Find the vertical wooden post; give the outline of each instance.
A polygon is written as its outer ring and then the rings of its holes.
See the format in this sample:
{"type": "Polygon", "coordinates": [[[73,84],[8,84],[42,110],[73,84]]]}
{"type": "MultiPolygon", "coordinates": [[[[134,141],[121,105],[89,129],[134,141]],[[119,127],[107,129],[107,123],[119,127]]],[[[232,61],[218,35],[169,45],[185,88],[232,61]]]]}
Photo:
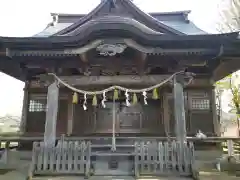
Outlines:
{"type": "Polygon", "coordinates": [[[67,134],[69,137],[72,133],[73,129],[73,125],[74,111],[74,104],[72,102],[72,98],[71,94],[69,94],[68,101],[68,111],[67,126],[67,134]]]}
{"type": "Polygon", "coordinates": [[[55,145],[56,135],[56,129],[58,110],[58,104],[59,90],[57,82],[55,81],[48,87],[47,102],[46,123],[45,121],[44,143],[45,146],[53,146],[55,145]]]}
{"type": "Polygon", "coordinates": [[[234,154],[234,144],[232,140],[227,140],[228,156],[233,156],[234,154]]]}
{"type": "Polygon", "coordinates": [[[216,100],[215,91],[213,88],[211,95],[211,104],[213,119],[214,133],[218,136],[222,135],[221,134],[220,129],[220,122],[218,120],[217,115],[216,100]]]}
{"type": "Polygon", "coordinates": [[[3,164],[8,164],[9,160],[10,145],[10,141],[6,141],[5,144],[4,150],[1,158],[1,162],[5,163],[3,164]]]}
{"type": "Polygon", "coordinates": [[[26,132],[27,118],[29,103],[29,93],[28,91],[29,83],[27,80],[25,83],[25,86],[23,90],[24,92],[23,100],[22,109],[21,121],[20,126],[20,131],[21,133],[25,133],[26,132]]]}
{"type": "Polygon", "coordinates": [[[165,129],[166,135],[166,136],[170,136],[170,121],[169,110],[168,97],[168,93],[164,92],[163,97],[163,114],[164,128],[167,128],[165,129]]]}
{"type": "Polygon", "coordinates": [[[174,91],[173,89],[174,95],[174,103],[175,121],[175,130],[177,138],[177,140],[182,146],[186,141],[186,121],[185,117],[184,96],[183,88],[184,80],[183,75],[179,75],[174,78],[174,91]]]}
{"type": "Polygon", "coordinates": [[[179,144],[179,162],[182,164],[184,160],[185,155],[184,154],[184,146],[186,142],[186,127],[185,108],[183,87],[184,83],[184,77],[181,73],[180,75],[175,76],[174,81],[174,91],[173,89],[174,95],[174,103],[175,121],[175,130],[177,141],[179,144]]]}

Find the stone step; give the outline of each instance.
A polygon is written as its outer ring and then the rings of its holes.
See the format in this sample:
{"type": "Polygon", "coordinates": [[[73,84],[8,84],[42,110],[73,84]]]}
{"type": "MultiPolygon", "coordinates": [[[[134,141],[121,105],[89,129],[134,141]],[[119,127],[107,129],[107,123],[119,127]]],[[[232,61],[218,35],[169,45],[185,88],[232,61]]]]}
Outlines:
{"type": "MultiPolygon", "coordinates": [[[[136,180],[136,178],[132,176],[92,176],[87,180],[136,180]]],[[[84,180],[84,177],[74,176],[62,176],[60,177],[34,177],[32,180],[65,180],[84,180]]],[[[154,177],[144,176],[146,177],[141,177],[138,179],[147,180],[192,180],[192,178],[182,177],[170,176],[154,177]]]]}
{"type": "Polygon", "coordinates": [[[214,163],[211,161],[196,160],[195,163],[195,167],[196,165],[197,170],[202,171],[217,171],[215,163],[214,163]]]}

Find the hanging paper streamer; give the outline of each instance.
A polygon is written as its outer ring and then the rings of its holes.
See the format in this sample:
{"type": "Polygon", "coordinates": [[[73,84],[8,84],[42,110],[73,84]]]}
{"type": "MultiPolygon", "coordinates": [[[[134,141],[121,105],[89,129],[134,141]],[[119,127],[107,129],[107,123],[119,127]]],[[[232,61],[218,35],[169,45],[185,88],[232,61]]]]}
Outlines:
{"type": "Polygon", "coordinates": [[[84,98],[83,109],[86,110],[87,110],[87,105],[86,107],[87,101],[87,94],[84,94],[84,98]]]}
{"type": "Polygon", "coordinates": [[[113,96],[114,100],[118,100],[119,98],[118,90],[116,88],[114,91],[114,95],[113,96]]]}
{"type": "Polygon", "coordinates": [[[159,98],[157,90],[157,89],[156,87],[153,91],[153,95],[152,99],[157,100],[159,98]]]}
{"type": "Polygon", "coordinates": [[[147,92],[145,91],[142,93],[144,97],[144,104],[147,105],[148,104],[147,101],[147,92]]]}
{"type": "Polygon", "coordinates": [[[97,98],[96,93],[93,97],[92,104],[93,106],[97,106],[97,98]]]}
{"type": "MultiPolygon", "coordinates": [[[[159,99],[158,88],[171,81],[178,75],[181,74],[186,75],[186,71],[179,71],[171,75],[163,81],[153,86],[147,87],[149,88],[137,89],[130,89],[120,86],[118,86],[114,85],[105,89],[96,91],[89,91],[78,89],[68,84],[55,74],[53,73],[49,73],[47,74],[53,76],[58,83],[70,89],[74,92],[72,101],[74,102],[72,103],[78,103],[79,98],[78,97],[78,93],[83,94],[84,94],[84,99],[83,106],[84,110],[87,110],[87,95],[93,96],[94,95],[92,104],[97,106],[97,95],[103,95],[102,104],[103,107],[106,107],[105,103],[106,99],[106,97],[105,93],[107,93],[111,91],[115,91],[113,93],[113,100],[115,100],[119,99],[119,94],[121,91],[125,92],[126,100],[126,106],[130,106],[131,105],[129,101],[129,92],[133,94],[132,104],[133,102],[133,104],[137,103],[138,99],[136,94],[133,93],[135,93],[141,93],[144,97],[144,104],[147,105],[147,92],[152,91],[152,98],[156,100],[157,99],[159,99]]],[[[189,82],[193,79],[192,75],[191,74],[191,79],[189,82]]]]}
{"type": "Polygon", "coordinates": [[[126,101],[126,106],[130,106],[129,97],[128,91],[127,89],[125,93],[126,101]]]}
{"type": "Polygon", "coordinates": [[[133,96],[132,103],[133,105],[137,104],[138,100],[136,93],[134,93],[133,96]]]}
{"type": "Polygon", "coordinates": [[[106,103],[105,105],[106,99],[106,92],[104,90],[103,94],[103,98],[101,102],[101,103],[104,109],[105,107],[106,109],[106,103]]]}
{"type": "Polygon", "coordinates": [[[78,102],[78,94],[75,92],[74,91],[72,102],[73,104],[77,104],[78,102]]]}

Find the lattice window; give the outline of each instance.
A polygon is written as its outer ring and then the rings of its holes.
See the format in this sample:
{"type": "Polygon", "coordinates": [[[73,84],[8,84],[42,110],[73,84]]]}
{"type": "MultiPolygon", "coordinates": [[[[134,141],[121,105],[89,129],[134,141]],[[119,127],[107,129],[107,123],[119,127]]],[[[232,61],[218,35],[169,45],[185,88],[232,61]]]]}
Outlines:
{"type": "Polygon", "coordinates": [[[46,110],[46,101],[45,99],[33,100],[34,99],[30,100],[29,105],[29,112],[45,112],[46,110]]]}
{"type": "Polygon", "coordinates": [[[197,99],[192,99],[191,105],[191,109],[196,110],[209,110],[210,108],[210,101],[209,99],[205,99],[195,98],[197,99]]]}

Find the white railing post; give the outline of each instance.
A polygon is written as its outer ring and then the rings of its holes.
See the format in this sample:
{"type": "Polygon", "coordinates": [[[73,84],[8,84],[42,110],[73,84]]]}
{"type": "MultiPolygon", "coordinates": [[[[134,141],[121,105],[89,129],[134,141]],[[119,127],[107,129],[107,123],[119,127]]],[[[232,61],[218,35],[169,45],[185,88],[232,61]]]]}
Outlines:
{"type": "Polygon", "coordinates": [[[232,140],[227,140],[228,156],[234,156],[234,145],[232,140]]]}

